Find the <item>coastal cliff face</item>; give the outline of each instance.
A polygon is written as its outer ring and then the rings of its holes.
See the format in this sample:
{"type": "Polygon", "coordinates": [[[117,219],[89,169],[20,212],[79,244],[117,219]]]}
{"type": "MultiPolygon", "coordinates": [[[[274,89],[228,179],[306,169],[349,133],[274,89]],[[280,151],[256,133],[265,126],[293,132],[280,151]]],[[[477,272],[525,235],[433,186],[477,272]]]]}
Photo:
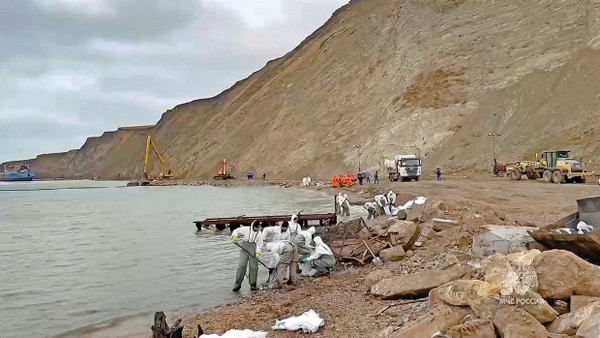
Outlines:
{"type": "MultiPolygon", "coordinates": [[[[322,179],[357,168],[359,155],[354,145],[361,144],[361,168],[381,170],[383,159],[418,148],[424,157],[425,170],[430,171],[438,165],[449,171],[469,173],[489,171],[492,164],[493,143],[489,133],[501,133],[495,140],[497,159],[502,162],[531,156],[545,148],[568,148],[592,170],[600,167],[600,113],[600,0],[531,1],[425,0],[354,0],[334,13],[330,20],[292,51],[215,97],[182,104],[166,112],[153,128],[123,129],[88,140],[81,149],[65,153],[39,156],[31,165],[45,177],[141,178],[145,140],[149,132],[160,146],[168,164],[178,178],[202,179],[215,174],[222,159],[227,158],[237,176],[251,170],[258,174],[264,171],[271,177],[292,178],[308,175],[322,179]]],[[[155,160],[152,171],[159,172],[155,160]]]]}

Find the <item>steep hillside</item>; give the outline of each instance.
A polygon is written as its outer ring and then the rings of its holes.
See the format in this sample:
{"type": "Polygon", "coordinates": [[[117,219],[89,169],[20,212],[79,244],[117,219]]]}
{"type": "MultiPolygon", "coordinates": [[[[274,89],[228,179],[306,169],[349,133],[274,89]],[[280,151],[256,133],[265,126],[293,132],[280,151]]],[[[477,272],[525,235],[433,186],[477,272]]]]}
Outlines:
{"type": "MultiPolygon", "coordinates": [[[[39,155],[35,159],[25,160],[30,163],[37,176],[41,178],[86,178],[99,177],[105,179],[122,179],[136,177],[142,177],[145,146],[147,136],[152,130],[154,126],[137,126],[135,127],[124,127],[112,132],[105,132],[102,136],[88,138],[81,148],[63,153],[47,154],[39,155]]],[[[19,161],[5,163],[9,167],[18,168],[19,161]]]]}
{"type": "MultiPolygon", "coordinates": [[[[383,158],[416,147],[426,156],[426,171],[440,165],[448,171],[488,171],[492,162],[492,139],[487,133],[502,133],[496,140],[496,151],[500,161],[528,156],[545,147],[572,148],[593,169],[600,167],[597,139],[599,131],[600,76],[600,0],[530,1],[426,0],[355,0],[338,10],[327,23],[284,57],[270,62],[265,67],[216,97],[183,104],[166,112],[152,131],[178,178],[204,178],[213,175],[221,159],[228,158],[237,173],[266,171],[271,177],[293,178],[306,174],[322,179],[358,166],[358,150],[353,146],[360,143],[362,168],[380,168],[383,158]]],[[[90,140],[69,162],[67,173],[74,176],[140,177],[144,143],[142,130],[136,136],[90,140]]]]}

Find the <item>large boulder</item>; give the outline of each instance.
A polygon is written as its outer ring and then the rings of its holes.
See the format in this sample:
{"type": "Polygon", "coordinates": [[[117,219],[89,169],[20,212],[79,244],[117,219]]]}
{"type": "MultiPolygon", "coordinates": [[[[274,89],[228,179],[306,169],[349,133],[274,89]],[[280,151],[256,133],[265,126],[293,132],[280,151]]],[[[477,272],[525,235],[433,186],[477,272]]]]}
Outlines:
{"type": "Polygon", "coordinates": [[[402,247],[403,246],[397,246],[389,248],[382,250],[379,254],[380,258],[385,262],[395,261],[400,260],[407,255],[402,247]]]}
{"type": "Polygon", "coordinates": [[[596,338],[600,337],[600,312],[594,312],[583,322],[577,332],[577,337],[588,338],[596,338]]]}
{"type": "Polygon", "coordinates": [[[421,222],[426,222],[435,218],[441,217],[445,214],[446,206],[443,202],[439,201],[434,201],[430,202],[425,202],[423,209],[419,214],[417,219],[421,222]]]}
{"type": "Polygon", "coordinates": [[[472,271],[470,267],[466,265],[455,265],[443,270],[432,270],[397,276],[393,278],[384,280],[374,285],[371,289],[371,294],[378,298],[387,299],[415,298],[427,295],[430,290],[443,284],[465,277],[469,277],[472,271]]]}
{"type": "Polygon", "coordinates": [[[551,322],[555,320],[559,314],[550,304],[537,293],[535,291],[529,290],[521,297],[515,297],[515,301],[518,307],[522,308],[535,317],[539,322],[543,324],[551,322]]]}
{"type": "Polygon", "coordinates": [[[411,248],[417,240],[421,232],[421,229],[415,222],[398,220],[389,227],[386,234],[390,237],[390,240],[394,246],[401,245],[405,251],[411,248]]]}
{"type": "Polygon", "coordinates": [[[537,273],[538,291],[543,298],[564,299],[568,298],[573,295],[600,296],[600,267],[587,262],[573,253],[565,250],[552,250],[539,253],[534,259],[532,265],[537,273]]]}
{"type": "Polygon", "coordinates": [[[442,332],[460,323],[470,312],[468,309],[460,308],[451,308],[446,306],[446,307],[437,308],[434,310],[420,317],[415,321],[401,328],[401,329],[388,337],[396,338],[430,338],[438,332],[442,332]]]}
{"type": "Polygon", "coordinates": [[[419,222],[420,220],[421,213],[423,212],[425,208],[425,204],[418,204],[414,203],[410,208],[406,209],[406,213],[407,215],[406,220],[408,221],[419,222]]]}
{"type": "Polygon", "coordinates": [[[548,331],[552,333],[565,334],[571,335],[576,333],[580,327],[588,318],[594,314],[600,313],[600,302],[593,302],[573,312],[559,316],[552,324],[548,326],[548,331]]]}
{"type": "Polygon", "coordinates": [[[369,230],[373,231],[376,233],[381,236],[386,236],[387,232],[390,227],[395,221],[396,220],[391,220],[386,217],[377,217],[376,218],[369,220],[364,221],[369,229],[369,230]]]}
{"type": "Polygon", "coordinates": [[[600,297],[581,296],[575,295],[570,297],[570,312],[572,312],[576,311],[580,308],[585,306],[592,302],[596,301],[600,301],[600,297]]]}
{"type": "Polygon", "coordinates": [[[514,227],[504,226],[499,226],[487,225],[488,231],[477,234],[473,237],[472,249],[475,254],[479,256],[488,256],[497,253],[507,254],[513,252],[519,248],[525,248],[527,243],[535,241],[529,234],[528,231],[537,230],[537,228],[514,227]]]}
{"type": "Polygon", "coordinates": [[[483,298],[490,296],[498,296],[499,292],[499,287],[493,284],[477,280],[455,280],[436,288],[438,297],[440,298],[450,305],[459,306],[472,306],[477,303],[483,298]]]}
{"type": "Polygon", "coordinates": [[[500,336],[504,338],[521,338],[525,337],[532,338],[544,338],[548,337],[548,332],[545,327],[541,324],[530,314],[521,308],[510,306],[508,307],[500,307],[496,312],[493,319],[493,322],[500,336]]]}
{"type": "Polygon", "coordinates": [[[496,338],[495,328],[491,320],[487,320],[478,319],[474,320],[469,320],[462,324],[454,326],[449,329],[445,332],[446,335],[453,338],[496,338]]]}
{"type": "Polygon", "coordinates": [[[458,306],[469,306],[475,315],[480,318],[485,319],[493,318],[498,308],[500,307],[498,299],[499,293],[499,287],[493,284],[477,280],[457,280],[441,286],[433,290],[430,294],[434,294],[438,298],[442,300],[447,304],[458,306]]]}
{"type": "Polygon", "coordinates": [[[533,261],[541,252],[537,250],[532,250],[507,255],[495,254],[484,259],[482,263],[483,269],[484,280],[489,283],[498,286],[500,290],[500,297],[499,301],[503,304],[515,305],[522,308],[532,315],[541,323],[547,323],[552,321],[558,316],[558,312],[547,303],[539,294],[534,291],[537,286],[537,279],[535,270],[531,265],[533,261]]]}
{"type": "Polygon", "coordinates": [[[366,278],[364,284],[368,291],[369,290],[370,290],[372,286],[378,283],[379,281],[391,278],[395,277],[394,276],[394,274],[391,270],[387,269],[379,269],[369,273],[366,278]]]}

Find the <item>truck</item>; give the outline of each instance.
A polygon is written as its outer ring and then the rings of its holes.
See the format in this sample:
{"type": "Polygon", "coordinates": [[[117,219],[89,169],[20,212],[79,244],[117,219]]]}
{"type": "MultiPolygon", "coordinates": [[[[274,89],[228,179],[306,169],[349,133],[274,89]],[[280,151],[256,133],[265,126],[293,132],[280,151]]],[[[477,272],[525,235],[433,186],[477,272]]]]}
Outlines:
{"type": "Polygon", "coordinates": [[[586,183],[586,177],[595,174],[586,171],[584,165],[570,156],[570,151],[566,150],[545,150],[539,159],[537,153],[535,161],[517,161],[507,166],[506,170],[509,177],[514,180],[520,180],[524,175],[529,179],[543,178],[545,182],[561,183],[565,182],[570,183],[586,183]]]}
{"type": "Polygon", "coordinates": [[[395,182],[399,180],[403,181],[409,181],[413,179],[418,182],[422,173],[422,162],[420,156],[412,154],[407,155],[396,155],[393,160],[385,160],[384,165],[388,173],[388,176],[391,181],[395,182]]]}

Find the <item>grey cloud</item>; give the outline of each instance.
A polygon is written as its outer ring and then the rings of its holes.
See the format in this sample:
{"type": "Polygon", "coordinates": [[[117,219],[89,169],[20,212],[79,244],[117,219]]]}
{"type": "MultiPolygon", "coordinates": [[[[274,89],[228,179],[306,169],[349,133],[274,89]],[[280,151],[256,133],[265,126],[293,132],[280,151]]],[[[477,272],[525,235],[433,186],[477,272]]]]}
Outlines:
{"type": "Polygon", "coordinates": [[[81,146],[87,137],[128,125],[154,124],[165,110],[183,102],[215,95],[262,67],[269,60],[281,56],[293,48],[328,18],[346,0],[264,0],[256,3],[244,0],[221,2],[206,0],[79,0],[80,6],[101,6],[88,8],[72,8],[56,5],[67,1],[45,0],[12,0],[4,4],[0,13],[0,161],[31,157],[43,152],[64,151],[81,146]],[[246,15],[250,12],[267,9],[274,3],[273,12],[262,12],[260,26],[246,15]]]}

